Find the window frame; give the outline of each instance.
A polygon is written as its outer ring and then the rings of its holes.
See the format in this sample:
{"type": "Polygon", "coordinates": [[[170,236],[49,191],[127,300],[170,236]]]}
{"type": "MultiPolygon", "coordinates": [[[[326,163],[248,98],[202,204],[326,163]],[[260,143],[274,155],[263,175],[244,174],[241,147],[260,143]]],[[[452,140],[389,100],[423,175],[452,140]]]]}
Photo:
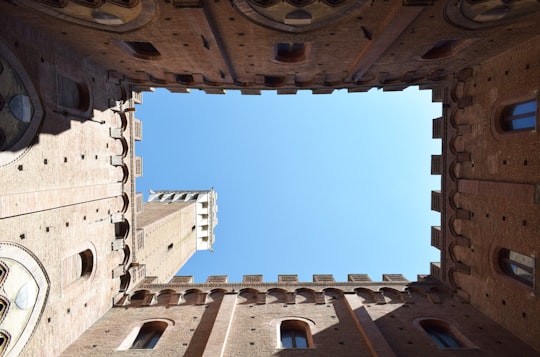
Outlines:
{"type": "Polygon", "coordinates": [[[497,258],[497,263],[499,268],[504,275],[529,287],[530,288],[534,289],[535,285],[535,277],[536,259],[532,257],[507,248],[502,248],[498,251],[497,258]],[[516,259],[509,256],[514,253],[524,257],[532,259],[532,266],[528,266],[528,265],[515,260],[516,259]],[[531,274],[531,278],[530,280],[520,275],[515,272],[513,267],[516,267],[525,271],[531,274]]]}
{"type": "Polygon", "coordinates": [[[150,61],[153,60],[157,60],[161,58],[161,52],[156,48],[152,42],[146,41],[123,41],[121,44],[131,55],[137,58],[150,61]]]}
{"type": "Polygon", "coordinates": [[[300,42],[278,42],[274,44],[274,57],[275,61],[283,63],[297,63],[302,62],[306,60],[306,54],[308,47],[306,43],[300,42]]]}
{"type": "Polygon", "coordinates": [[[284,318],[279,320],[276,325],[277,333],[277,344],[279,349],[294,350],[301,350],[315,348],[312,335],[312,328],[314,323],[311,321],[296,317],[292,317],[290,318],[284,318]],[[292,334],[290,335],[292,346],[285,346],[283,342],[284,332],[292,334]],[[305,346],[299,346],[297,339],[301,339],[305,340],[305,346]]]}
{"type": "Polygon", "coordinates": [[[511,133],[535,131],[537,127],[538,119],[538,98],[532,98],[527,100],[511,103],[505,106],[500,112],[497,118],[498,120],[498,126],[501,132],[505,134],[511,133]],[[534,125],[522,128],[512,128],[513,125],[517,120],[530,118],[534,121],[534,125]],[[527,112],[519,114],[514,114],[514,111],[521,106],[526,106],[531,103],[534,103],[534,112],[527,112]]]}
{"type": "Polygon", "coordinates": [[[450,321],[434,317],[421,317],[414,320],[413,323],[417,328],[423,331],[423,332],[436,347],[441,350],[457,350],[478,348],[478,346],[474,345],[458,328],[456,324],[450,321]],[[431,326],[439,333],[444,333],[454,340],[459,346],[442,346],[437,341],[442,342],[439,338],[435,338],[428,330],[431,326]]]}
{"type": "Polygon", "coordinates": [[[168,327],[167,322],[159,321],[148,321],[142,324],[138,330],[136,335],[129,349],[132,350],[145,350],[154,349],[159,342],[164,333],[168,327]]]}
{"type": "MultiPolygon", "coordinates": [[[[170,327],[175,325],[175,322],[172,320],[164,318],[156,318],[154,319],[149,319],[140,321],[134,325],[131,325],[131,330],[125,338],[117,349],[118,351],[141,350],[154,350],[159,348],[159,342],[164,338],[162,337],[166,334],[170,327]],[[133,347],[136,342],[137,342],[137,338],[143,329],[145,325],[150,326],[153,324],[161,326],[162,330],[160,334],[158,339],[149,347],[147,346],[143,348],[139,347],[133,347]]],[[[150,343],[155,336],[146,342],[150,343]]]]}

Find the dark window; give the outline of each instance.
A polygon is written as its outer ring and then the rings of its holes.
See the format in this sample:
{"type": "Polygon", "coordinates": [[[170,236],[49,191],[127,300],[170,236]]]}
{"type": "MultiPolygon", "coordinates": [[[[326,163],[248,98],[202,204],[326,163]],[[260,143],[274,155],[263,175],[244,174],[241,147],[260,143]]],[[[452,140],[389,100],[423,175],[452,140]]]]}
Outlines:
{"type": "Polygon", "coordinates": [[[501,268],[505,274],[530,286],[533,286],[534,280],[534,265],[535,263],[534,258],[506,249],[502,249],[499,254],[499,263],[501,268]]]}
{"type": "Polygon", "coordinates": [[[166,322],[160,321],[151,321],[143,324],[139,331],[130,349],[153,349],[156,345],[165,330],[168,326],[166,322]]]}
{"type": "Polygon", "coordinates": [[[308,334],[309,326],[305,322],[296,320],[288,320],[282,322],[280,328],[280,334],[281,344],[283,348],[295,349],[298,348],[308,348],[308,334]]]}
{"type": "Polygon", "coordinates": [[[125,272],[127,273],[121,276],[120,277],[120,287],[119,291],[122,292],[128,291],[127,290],[128,288],[131,280],[131,276],[129,272],[125,272]]]}
{"type": "Polygon", "coordinates": [[[117,222],[114,224],[115,232],[115,237],[118,239],[125,239],[128,235],[130,228],[129,224],[128,222],[124,220],[125,221],[117,222]]]}
{"type": "Polygon", "coordinates": [[[501,126],[502,130],[506,131],[527,130],[532,130],[536,128],[536,116],[537,104],[536,100],[532,100],[524,102],[515,104],[507,107],[503,112],[501,119],[501,126]]]}
{"type": "Polygon", "coordinates": [[[62,285],[65,287],[79,280],[85,280],[89,278],[94,270],[95,267],[94,256],[93,252],[89,249],[85,249],[87,250],[82,251],[67,258],[62,261],[62,285]]]}
{"type": "Polygon", "coordinates": [[[155,59],[159,57],[160,53],[150,42],[132,41],[124,42],[132,52],[134,56],[144,59],[155,59]]]}
{"type": "Polygon", "coordinates": [[[184,85],[190,85],[194,83],[195,81],[193,75],[187,74],[180,74],[176,75],[176,80],[179,84],[184,85]]]}
{"type": "Polygon", "coordinates": [[[439,348],[460,348],[465,347],[459,340],[452,332],[449,326],[446,322],[438,320],[432,319],[421,320],[420,325],[431,338],[439,348]]]}
{"type": "Polygon", "coordinates": [[[79,253],[80,258],[81,262],[81,268],[80,277],[86,277],[90,276],[93,270],[94,263],[93,260],[93,256],[92,251],[88,249],[84,251],[79,253]]]}
{"type": "Polygon", "coordinates": [[[305,55],[306,47],[304,43],[275,43],[275,58],[277,61],[284,62],[292,63],[301,61],[305,59],[305,55]]]}
{"type": "Polygon", "coordinates": [[[285,77],[279,76],[264,76],[264,82],[265,86],[272,87],[278,87],[284,84],[285,80],[285,77]]]}
{"type": "Polygon", "coordinates": [[[464,42],[461,40],[440,40],[429,50],[422,56],[422,59],[431,60],[443,58],[453,55],[457,52],[460,46],[464,42]]]}
{"type": "Polygon", "coordinates": [[[89,108],[90,100],[89,92],[86,86],[80,83],[74,81],[69,78],[59,75],[57,78],[57,101],[60,106],[67,108],[76,109],[76,110],[85,111],[89,108]]]}
{"type": "Polygon", "coordinates": [[[428,334],[437,345],[438,347],[443,348],[458,348],[462,347],[458,341],[451,335],[449,331],[444,328],[440,326],[434,325],[430,325],[424,328],[428,334]]]}
{"type": "Polygon", "coordinates": [[[133,302],[135,301],[142,302],[145,298],[148,291],[146,290],[138,290],[130,297],[130,301],[133,302]]]}

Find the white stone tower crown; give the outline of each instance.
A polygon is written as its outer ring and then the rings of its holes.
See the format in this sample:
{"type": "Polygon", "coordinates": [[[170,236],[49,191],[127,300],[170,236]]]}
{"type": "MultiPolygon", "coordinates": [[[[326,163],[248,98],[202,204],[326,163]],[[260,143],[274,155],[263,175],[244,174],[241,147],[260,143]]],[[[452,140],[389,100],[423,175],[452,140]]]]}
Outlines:
{"type": "Polygon", "coordinates": [[[150,194],[148,198],[148,202],[159,203],[164,203],[171,204],[185,202],[196,202],[196,238],[197,250],[211,250],[215,239],[214,230],[218,222],[217,215],[217,193],[213,188],[209,190],[192,190],[174,191],[170,190],[156,191],[150,190],[150,194]]]}

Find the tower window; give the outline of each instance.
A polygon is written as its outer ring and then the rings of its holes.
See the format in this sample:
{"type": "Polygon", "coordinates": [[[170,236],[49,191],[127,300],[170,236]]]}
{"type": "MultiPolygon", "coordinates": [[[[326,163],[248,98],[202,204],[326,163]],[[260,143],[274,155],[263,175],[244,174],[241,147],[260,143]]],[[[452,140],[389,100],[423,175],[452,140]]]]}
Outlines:
{"type": "Polygon", "coordinates": [[[534,267],[535,263],[534,258],[506,249],[502,249],[499,253],[499,265],[503,272],[507,275],[532,287],[534,283],[534,267]]]}
{"type": "Polygon", "coordinates": [[[537,100],[531,100],[529,101],[523,102],[511,105],[505,108],[501,117],[501,127],[503,131],[535,130],[536,126],[536,122],[537,100]]]}
{"type": "Polygon", "coordinates": [[[151,321],[143,324],[140,329],[130,349],[152,349],[155,347],[168,325],[166,322],[160,321],[151,321]]]}
{"type": "Polygon", "coordinates": [[[63,286],[67,286],[76,281],[80,279],[86,279],[90,278],[95,269],[94,256],[93,252],[89,249],[86,249],[62,261],[62,280],[63,286]]]}
{"type": "Polygon", "coordinates": [[[281,323],[280,330],[280,336],[281,344],[282,348],[293,349],[297,349],[308,348],[310,344],[308,339],[310,335],[309,332],[309,326],[305,322],[298,320],[286,320],[281,323]]]}
{"type": "Polygon", "coordinates": [[[160,52],[149,42],[135,41],[127,41],[125,43],[134,56],[143,59],[151,60],[156,59],[161,56],[160,52]]]}
{"type": "Polygon", "coordinates": [[[439,59],[451,56],[455,54],[464,47],[466,42],[462,40],[441,40],[436,43],[432,48],[422,55],[422,59],[427,60],[432,60],[439,59]]]}
{"type": "Polygon", "coordinates": [[[67,108],[74,109],[82,111],[86,111],[90,104],[90,99],[89,92],[86,86],[80,83],[76,82],[69,78],[59,75],[57,77],[57,103],[61,106],[67,108]]]}
{"type": "Polygon", "coordinates": [[[90,276],[93,270],[94,263],[93,261],[93,257],[94,259],[92,252],[88,249],[84,251],[79,253],[79,255],[81,262],[81,266],[80,277],[86,277],[90,276]]]}
{"type": "Polygon", "coordinates": [[[305,60],[306,56],[306,45],[303,43],[276,43],[274,47],[275,47],[275,58],[277,61],[289,63],[299,62],[305,60]]]}
{"type": "Polygon", "coordinates": [[[418,323],[422,328],[430,337],[437,346],[442,349],[451,348],[461,348],[470,347],[470,342],[468,341],[464,342],[465,338],[458,337],[459,334],[452,328],[450,324],[445,321],[437,319],[421,319],[418,323]]]}
{"type": "Polygon", "coordinates": [[[438,347],[443,348],[458,348],[462,347],[456,338],[451,334],[449,330],[440,325],[428,324],[430,325],[423,326],[425,330],[432,339],[437,345],[438,347]]]}

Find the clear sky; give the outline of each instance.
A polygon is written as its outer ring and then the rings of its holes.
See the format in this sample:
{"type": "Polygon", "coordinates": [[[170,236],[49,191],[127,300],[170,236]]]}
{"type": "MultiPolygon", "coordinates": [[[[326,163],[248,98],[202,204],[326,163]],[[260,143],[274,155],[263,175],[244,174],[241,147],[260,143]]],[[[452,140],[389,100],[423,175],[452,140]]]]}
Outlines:
{"type": "Polygon", "coordinates": [[[144,104],[137,107],[136,118],[143,120],[143,141],[136,144],[136,154],[143,157],[143,177],[137,180],[137,190],[147,198],[148,189],[215,189],[218,194],[218,225],[215,231],[214,252],[198,251],[177,275],[193,275],[196,282],[204,282],[209,275],[229,275],[230,282],[240,282],[243,274],[264,274],[264,281],[277,281],[277,274],[298,274],[300,281],[312,281],[312,274],[334,274],[335,281],[346,281],[349,273],[369,274],[373,281],[380,281],[382,273],[401,273],[413,281],[417,274],[429,274],[429,261],[439,261],[439,251],[430,246],[430,227],[440,223],[440,215],[430,210],[431,191],[440,189],[440,176],[430,176],[431,155],[441,153],[441,140],[432,139],[432,119],[441,116],[441,103],[431,103],[431,92],[410,88],[402,92],[384,92],[374,89],[367,93],[351,93],[341,90],[329,95],[314,95],[309,91],[300,91],[295,95],[278,95],[273,91],[264,92],[259,96],[242,96],[238,91],[228,91],[226,95],[207,95],[197,89],[188,94],[174,94],[161,90],[143,95],[144,104]]]}

